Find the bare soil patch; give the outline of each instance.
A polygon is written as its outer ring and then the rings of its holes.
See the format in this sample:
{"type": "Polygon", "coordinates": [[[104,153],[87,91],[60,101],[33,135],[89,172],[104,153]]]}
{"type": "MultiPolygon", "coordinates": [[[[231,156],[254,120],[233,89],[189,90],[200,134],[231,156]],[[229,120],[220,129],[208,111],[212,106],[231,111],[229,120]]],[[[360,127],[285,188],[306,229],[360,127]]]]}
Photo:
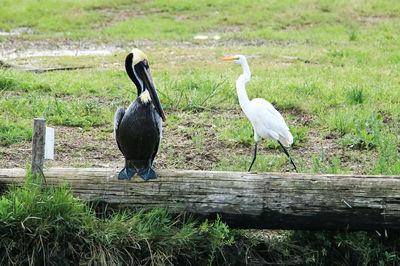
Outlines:
{"type": "Polygon", "coordinates": [[[276,41],[264,39],[250,39],[238,37],[227,39],[216,39],[212,36],[205,40],[179,41],[168,40],[162,41],[139,40],[129,41],[110,41],[88,39],[84,39],[77,41],[62,38],[58,39],[45,39],[33,40],[15,36],[9,36],[0,42],[0,59],[6,62],[18,60],[18,63],[23,63],[27,65],[32,65],[36,62],[40,63],[40,59],[34,59],[46,56],[52,57],[61,56],[94,56],[98,55],[103,56],[112,55],[121,52],[126,52],[131,50],[135,47],[150,49],[163,47],[184,48],[199,49],[216,47],[255,46],[272,46],[276,45],[283,46],[290,46],[296,43],[303,43],[300,41],[276,41]]]}
{"type": "MultiPolygon", "coordinates": [[[[212,123],[205,123],[196,119],[196,114],[190,113],[183,113],[186,122],[182,124],[177,128],[172,128],[167,125],[164,126],[162,143],[154,164],[155,169],[178,169],[211,170],[223,159],[230,156],[241,155],[251,156],[253,149],[252,144],[230,143],[218,140],[217,129],[212,123]],[[199,144],[197,137],[202,137],[199,144]],[[189,133],[186,129],[193,129],[189,133]]],[[[108,126],[96,127],[86,130],[75,127],[56,126],[55,147],[55,160],[46,160],[46,167],[100,167],[123,168],[124,160],[115,142],[113,134],[108,126]]],[[[346,169],[351,173],[363,174],[367,171],[366,166],[371,168],[377,152],[371,151],[358,151],[350,150],[336,143],[336,138],[326,138],[327,134],[317,128],[311,127],[307,134],[306,141],[299,146],[295,146],[290,149],[293,158],[307,172],[312,171],[313,157],[317,157],[321,164],[329,164],[333,157],[339,157],[341,164],[340,169],[346,169]]],[[[0,168],[24,167],[30,163],[31,143],[22,143],[0,148],[0,168]]],[[[315,117],[300,114],[296,119],[287,123],[299,126],[311,125],[315,117]]],[[[260,145],[258,156],[265,156],[270,155],[279,156],[283,153],[280,149],[270,149],[260,145]]],[[[244,114],[239,109],[229,112],[230,119],[239,119],[244,114]]],[[[212,117],[226,116],[226,112],[216,111],[209,112],[212,117]]],[[[291,166],[287,163],[280,171],[284,172],[292,172],[291,166]]]]}
{"type": "Polygon", "coordinates": [[[357,19],[362,23],[368,25],[383,23],[390,21],[396,20],[400,20],[399,19],[398,17],[384,16],[362,16],[357,19]]]}
{"type": "Polygon", "coordinates": [[[132,18],[141,18],[146,17],[150,15],[159,13],[163,13],[164,11],[158,8],[152,8],[149,10],[144,11],[146,10],[139,9],[133,6],[129,8],[120,9],[116,8],[105,8],[99,9],[99,13],[108,18],[105,22],[104,22],[93,25],[92,29],[102,29],[106,27],[111,27],[117,23],[119,22],[128,20],[132,18]]]}
{"type": "Polygon", "coordinates": [[[117,52],[126,50],[126,46],[118,42],[108,43],[102,43],[98,41],[89,40],[73,41],[65,39],[57,40],[48,39],[38,40],[31,40],[15,37],[13,38],[9,38],[5,41],[0,43],[0,59],[7,60],[12,60],[18,58],[23,58],[43,56],[73,56],[96,55],[111,55],[117,52]]]}

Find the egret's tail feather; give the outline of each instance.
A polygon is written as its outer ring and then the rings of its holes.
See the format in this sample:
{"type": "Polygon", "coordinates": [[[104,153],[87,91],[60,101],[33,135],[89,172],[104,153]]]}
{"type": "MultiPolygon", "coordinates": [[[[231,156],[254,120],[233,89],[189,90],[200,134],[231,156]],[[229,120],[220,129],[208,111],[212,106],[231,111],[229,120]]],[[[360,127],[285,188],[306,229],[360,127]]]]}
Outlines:
{"type": "Polygon", "coordinates": [[[287,134],[284,136],[280,136],[279,141],[286,147],[290,147],[293,142],[293,137],[291,133],[289,132],[291,131],[287,131],[287,134]]]}

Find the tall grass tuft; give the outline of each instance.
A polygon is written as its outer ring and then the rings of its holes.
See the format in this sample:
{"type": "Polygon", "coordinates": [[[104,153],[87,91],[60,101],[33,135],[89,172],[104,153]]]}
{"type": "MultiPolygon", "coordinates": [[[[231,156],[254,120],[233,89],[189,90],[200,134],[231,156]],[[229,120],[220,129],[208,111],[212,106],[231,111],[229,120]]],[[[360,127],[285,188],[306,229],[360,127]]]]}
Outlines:
{"type": "Polygon", "coordinates": [[[4,146],[15,143],[23,141],[27,141],[31,139],[32,135],[32,131],[31,124],[26,121],[21,121],[18,123],[16,123],[7,118],[3,119],[0,114],[0,146],[4,146]]]}
{"type": "MultiPolygon", "coordinates": [[[[58,187],[44,186],[28,180],[25,185],[20,187],[14,186],[0,198],[0,265],[7,265],[143,265],[183,265],[187,264],[196,265],[206,265],[225,261],[228,253],[237,255],[241,251],[236,251],[233,245],[236,237],[241,238],[235,231],[231,231],[219,218],[213,222],[205,221],[201,224],[191,216],[183,214],[174,216],[164,209],[112,211],[105,215],[96,216],[96,211],[85,203],[73,197],[66,184],[58,187]]],[[[234,259],[243,262],[247,259],[244,252],[241,256],[234,259]]]]}
{"type": "Polygon", "coordinates": [[[363,88],[357,87],[353,87],[346,92],[347,99],[350,104],[362,104],[365,100],[365,94],[363,88]]]}
{"type": "MultiPolygon", "coordinates": [[[[306,254],[306,259],[299,264],[312,265],[398,265],[400,262],[400,238],[395,233],[387,240],[380,239],[375,232],[362,232],[348,233],[323,231],[319,232],[303,231],[293,231],[288,234],[287,243],[297,243],[301,248],[301,253],[306,254]]],[[[301,256],[298,249],[292,248],[287,249],[289,256],[301,256]]]]}
{"type": "Polygon", "coordinates": [[[400,141],[398,137],[399,127],[399,119],[398,117],[394,119],[393,128],[384,130],[375,136],[378,155],[377,163],[372,173],[374,174],[400,175],[400,155],[399,153],[400,141]]]}
{"type": "Polygon", "coordinates": [[[391,133],[389,128],[383,121],[383,116],[378,112],[373,110],[358,108],[360,107],[355,107],[327,114],[325,120],[327,125],[332,129],[342,134],[344,136],[338,142],[344,146],[348,147],[350,149],[364,149],[368,150],[377,148],[383,142],[393,138],[396,134],[393,132],[391,133]]]}
{"type": "Polygon", "coordinates": [[[234,92],[226,81],[220,79],[218,80],[212,79],[206,74],[195,71],[190,71],[184,79],[174,79],[164,75],[162,82],[163,82],[162,87],[167,88],[164,90],[160,90],[158,93],[165,109],[177,111],[185,110],[200,111],[212,108],[220,108],[222,103],[230,97],[234,99],[232,95],[234,92]]]}
{"type": "Polygon", "coordinates": [[[84,239],[80,236],[80,232],[75,229],[88,222],[90,218],[90,214],[83,203],[73,198],[65,185],[57,188],[50,187],[43,190],[41,185],[28,181],[26,185],[22,187],[11,187],[8,193],[2,196],[0,202],[0,264],[13,264],[17,265],[28,264],[42,265],[48,263],[60,263],[67,259],[78,260],[80,247],[84,244],[84,239]],[[66,243],[71,243],[71,245],[66,245],[66,243]]]}
{"type": "Polygon", "coordinates": [[[383,135],[387,135],[388,128],[383,123],[381,114],[374,112],[365,118],[357,116],[354,116],[353,123],[354,121],[354,129],[350,133],[343,137],[343,139],[339,141],[342,145],[346,146],[351,149],[364,149],[369,150],[377,147],[378,143],[383,135]]]}

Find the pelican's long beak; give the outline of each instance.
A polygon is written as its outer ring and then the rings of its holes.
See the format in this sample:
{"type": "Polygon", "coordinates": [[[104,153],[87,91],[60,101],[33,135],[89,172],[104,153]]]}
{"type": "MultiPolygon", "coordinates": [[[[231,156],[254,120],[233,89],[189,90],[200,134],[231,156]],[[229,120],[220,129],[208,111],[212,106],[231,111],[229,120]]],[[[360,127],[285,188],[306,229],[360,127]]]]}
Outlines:
{"type": "Polygon", "coordinates": [[[228,57],[226,58],[222,58],[219,60],[226,61],[232,61],[238,59],[237,57],[228,57]]]}
{"type": "Polygon", "coordinates": [[[166,119],[165,114],[162,107],[155,88],[150,72],[144,67],[140,69],[142,69],[144,73],[143,81],[145,85],[149,92],[149,94],[151,98],[156,110],[164,122],[166,119]]]}

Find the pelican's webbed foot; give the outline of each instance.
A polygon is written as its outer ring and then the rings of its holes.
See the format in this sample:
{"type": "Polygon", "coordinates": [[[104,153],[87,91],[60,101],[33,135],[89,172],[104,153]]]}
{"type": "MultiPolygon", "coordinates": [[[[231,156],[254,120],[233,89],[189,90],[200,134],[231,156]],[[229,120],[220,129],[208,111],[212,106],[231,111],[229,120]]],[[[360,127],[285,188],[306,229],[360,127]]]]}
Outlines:
{"type": "Polygon", "coordinates": [[[151,167],[147,167],[149,168],[142,169],[138,171],[138,175],[146,181],[148,181],[148,180],[157,178],[157,175],[154,170],[151,167]]]}
{"type": "Polygon", "coordinates": [[[125,166],[120,172],[118,176],[119,181],[120,180],[125,179],[131,179],[134,174],[137,173],[136,169],[132,168],[129,168],[125,166]]]}

